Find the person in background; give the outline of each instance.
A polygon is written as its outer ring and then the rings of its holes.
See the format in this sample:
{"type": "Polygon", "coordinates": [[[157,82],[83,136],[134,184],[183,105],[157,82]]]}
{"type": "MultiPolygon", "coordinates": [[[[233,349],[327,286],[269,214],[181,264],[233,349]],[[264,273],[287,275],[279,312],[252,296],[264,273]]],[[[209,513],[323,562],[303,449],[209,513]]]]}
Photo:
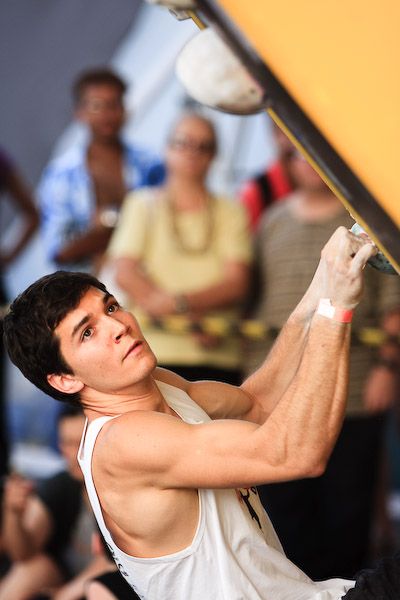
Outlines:
{"type": "Polygon", "coordinates": [[[239,384],[240,347],[239,338],[232,333],[225,336],[212,335],[197,328],[198,321],[205,318],[216,318],[229,327],[237,322],[240,304],[247,292],[251,259],[251,240],[244,208],[232,199],[216,196],[208,190],[206,179],[217,150],[216,134],[212,122],[197,113],[187,113],[178,119],[170,134],[165,155],[167,178],[163,187],[139,190],[128,196],[122,210],[120,223],[111,240],[107,253],[109,260],[114,264],[116,282],[126,295],[126,304],[134,309],[146,337],[157,356],[160,364],[189,379],[215,379],[239,384]],[[185,317],[190,327],[185,333],[166,331],[154,325],[152,320],[176,315],[185,317]]]}
{"type": "Polygon", "coordinates": [[[289,139],[276,124],[272,121],[272,132],[277,154],[275,161],[264,170],[244,183],[239,192],[240,199],[248,213],[251,230],[256,231],[259,221],[265,210],[279,200],[286,198],[290,192],[294,189],[296,184],[291,176],[289,166],[292,155],[295,149],[292,143],[289,139]]]}
{"type": "Polygon", "coordinates": [[[73,147],[63,155],[52,160],[43,173],[38,190],[41,213],[43,239],[48,258],[56,265],[67,269],[96,270],[116,224],[121,203],[127,192],[137,187],[161,183],[164,176],[163,166],[147,152],[123,141],[121,132],[125,121],[124,98],[126,83],[110,69],[93,69],[80,74],[74,84],[73,91],[76,118],[88,127],[89,138],[86,144],[73,147]]]}
{"type": "Polygon", "coordinates": [[[7,247],[2,245],[0,249],[0,475],[4,475],[8,469],[8,444],[5,420],[5,355],[3,343],[2,316],[2,310],[8,301],[2,274],[7,269],[26,247],[38,227],[39,219],[33,196],[26,182],[13,162],[4,150],[0,148],[0,189],[1,199],[6,198],[11,202],[16,211],[22,218],[22,226],[19,233],[11,245],[7,247]]]}
{"type": "MultiPolygon", "coordinates": [[[[399,334],[400,278],[380,273],[369,266],[365,269],[365,292],[354,320],[351,350],[349,394],[344,425],[324,474],[317,478],[261,486],[258,492],[277,531],[288,557],[314,579],[336,576],[348,577],[368,565],[372,519],[382,447],[386,412],[395,400],[400,370],[400,356],[398,343],[389,341],[378,350],[361,343],[356,334],[361,328],[382,326],[393,339],[399,334]]],[[[320,249],[323,242],[340,225],[350,228],[353,222],[343,206],[299,152],[295,151],[287,166],[297,189],[287,199],[271,208],[262,218],[257,237],[257,260],[261,277],[257,306],[252,315],[271,331],[266,341],[247,340],[243,354],[244,373],[250,374],[262,362],[266,349],[273,346],[274,333],[279,331],[304,292],[320,258],[320,249]]]]}
{"type": "Polygon", "coordinates": [[[89,540],[95,528],[94,519],[87,504],[86,495],[82,482],[82,475],[76,459],[85,418],[79,408],[67,407],[60,413],[58,427],[60,449],[66,461],[66,470],[36,484],[16,474],[10,475],[6,481],[4,490],[2,539],[3,547],[11,562],[10,568],[0,583],[0,600],[26,600],[36,598],[37,594],[47,595],[55,600],[77,600],[83,597],[85,584],[88,579],[101,573],[107,568],[107,560],[102,556],[92,557],[89,540]]]}

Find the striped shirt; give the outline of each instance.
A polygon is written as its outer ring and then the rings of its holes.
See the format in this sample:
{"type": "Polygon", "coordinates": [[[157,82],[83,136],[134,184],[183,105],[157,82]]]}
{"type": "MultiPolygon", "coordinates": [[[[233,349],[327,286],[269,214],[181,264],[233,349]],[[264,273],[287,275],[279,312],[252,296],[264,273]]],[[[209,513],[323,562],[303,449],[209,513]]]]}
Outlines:
{"type": "MultiPolygon", "coordinates": [[[[341,225],[350,228],[354,222],[345,209],[341,214],[323,222],[315,223],[300,222],[292,213],[290,199],[271,208],[261,222],[257,240],[262,280],[259,301],[255,316],[267,326],[274,329],[280,329],[304,294],[312,279],[319,261],[322,248],[336,229],[341,225]]],[[[387,312],[400,306],[400,278],[382,273],[368,266],[365,272],[365,287],[363,297],[355,312],[352,330],[368,327],[379,327],[381,317],[387,312]]],[[[373,364],[375,351],[370,347],[354,342],[351,348],[348,414],[358,414],[363,413],[362,392],[369,370],[373,364]]],[[[246,372],[250,373],[260,365],[273,341],[272,337],[266,342],[247,342],[246,357],[246,372]]]]}

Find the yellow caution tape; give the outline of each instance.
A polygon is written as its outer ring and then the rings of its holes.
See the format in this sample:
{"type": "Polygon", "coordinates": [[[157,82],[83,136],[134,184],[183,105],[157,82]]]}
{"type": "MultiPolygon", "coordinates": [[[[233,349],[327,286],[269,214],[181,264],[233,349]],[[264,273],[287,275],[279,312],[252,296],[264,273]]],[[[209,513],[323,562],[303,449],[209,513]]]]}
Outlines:
{"type": "MultiPolygon", "coordinates": [[[[253,319],[245,319],[238,321],[229,320],[225,318],[216,316],[209,316],[197,320],[191,319],[185,315],[171,315],[164,317],[155,319],[147,317],[141,319],[141,325],[148,328],[152,327],[170,333],[184,335],[195,332],[203,333],[219,337],[235,336],[253,340],[263,340],[269,338],[276,338],[280,329],[269,327],[259,320],[253,319]]],[[[352,338],[354,342],[373,347],[378,347],[390,340],[400,343],[400,334],[397,336],[389,336],[382,330],[378,328],[362,328],[358,330],[352,330],[352,338]]],[[[8,310],[9,306],[0,306],[0,318],[4,317],[8,310]]]]}
{"type": "MultiPolygon", "coordinates": [[[[153,319],[148,317],[141,320],[141,325],[145,327],[151,327],[175,334],[187,334],[193,332],[199,332],[220,337],[232,336],[232,335],[255,340],[260,340],[277,337],[279,330],[276,328],[271,328],[260,321],[255,319],[246,319],[239,321],[230,321],[225,318],[215,316],[202,318],[203,319],[193,320],[184,315],[176,315],[153,319]]],[[[379,346],[389,340],[400,342],[400,335],[396,336],[389,336],[382,330],[378,328],[362,328],[358,330],[352,330],[352,335],[353,341],[365,345],[375,347],[379,346]]]]}

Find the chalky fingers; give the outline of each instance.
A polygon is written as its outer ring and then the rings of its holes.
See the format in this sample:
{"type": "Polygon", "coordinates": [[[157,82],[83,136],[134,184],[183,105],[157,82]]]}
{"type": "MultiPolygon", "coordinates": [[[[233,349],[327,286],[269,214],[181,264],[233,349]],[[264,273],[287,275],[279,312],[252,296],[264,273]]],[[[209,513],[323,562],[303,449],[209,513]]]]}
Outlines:
{"type": "Polygon", "coordinates": [[[369,259],[373,256],[377,254],[378,250],[376,246],[373,242],[364,239],[358,238],[358,240],[364,242],[353,255],[351,263],[350,268],[353,274],[355,274],[364,269],[369,259]]]}

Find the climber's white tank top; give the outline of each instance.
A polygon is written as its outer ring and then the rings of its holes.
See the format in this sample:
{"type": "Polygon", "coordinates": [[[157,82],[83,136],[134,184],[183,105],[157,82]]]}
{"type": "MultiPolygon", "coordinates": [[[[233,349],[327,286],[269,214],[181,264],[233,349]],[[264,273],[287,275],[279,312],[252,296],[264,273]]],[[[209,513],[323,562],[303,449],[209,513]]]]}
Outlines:
{"type": "MultiPolygon", "coordinates": [[[[127,554],[117,547],[105,524],[101,508],[92,478],[91,465],[93,450],[97,436],[103,425],[113,417],[104,416],[85,426],[78,457],[84,476],[89,498],[100,529],[120,571],[142,600],[338,600],[354,585],[353,581],[336,579],[315,583],[286,558],[273,528],[261,504],[255,489],[231,490],[198,490],[199,504],[199,520],[195,535],[190,546],[176,553],[153,558],[137,558],[127,554]]],[[[156,382],[168,405],[186,422],[194,424],[210,420],[207,414],[182,390],[161,382],[156,382]]]]}

